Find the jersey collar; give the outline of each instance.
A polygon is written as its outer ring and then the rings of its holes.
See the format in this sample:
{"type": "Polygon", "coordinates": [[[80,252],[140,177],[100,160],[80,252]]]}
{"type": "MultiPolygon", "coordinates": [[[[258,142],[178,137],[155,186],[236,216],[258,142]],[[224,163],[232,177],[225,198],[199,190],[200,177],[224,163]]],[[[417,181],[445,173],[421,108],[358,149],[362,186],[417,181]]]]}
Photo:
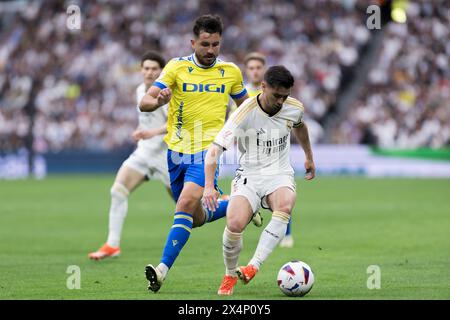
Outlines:
{"type": "Polygon", "coordinates": [[[195,54],[194,52],[191,56],[192,60],[196,66],[201,67],[199,68],[207,69],[212,67],[216,64],[217,60],[217,57],[215,60],[210,66],[205,66],[201,64],[197,61],[197,59],[195,55],[195,54]]]}
{"type": "Polygon", "coordinates": [[[282,106],[275,114],[271,115],[268,114],[262,107],[260,103],[260,101],[259,99],[261,95],[261,93],[260,93],[256,96],[257,106],[259,107],[260,111],[262,111],[267,117],[272,118],[279,114],[283,108],[283,104],[282,106]]]}

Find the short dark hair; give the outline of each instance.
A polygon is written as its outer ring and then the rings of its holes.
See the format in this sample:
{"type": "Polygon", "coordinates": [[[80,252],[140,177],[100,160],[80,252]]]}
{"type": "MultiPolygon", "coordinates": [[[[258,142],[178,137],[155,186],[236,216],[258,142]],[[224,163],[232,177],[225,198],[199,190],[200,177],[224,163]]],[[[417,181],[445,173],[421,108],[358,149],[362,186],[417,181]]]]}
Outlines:
{"type": "Polygon", "coordinates": [[[159,65],[162,70],[164,68],[166,63],[164,58],[158,53],[154,51],[148,51],[146,52],[145,52],[141,59],[141,66],[143,66],[144,61],[149,60],[156,61],[159,65]]]}
{"type": "Polygon", "coordinates": [[[265,56],[257,52],[251,52],[253,53],[249,53],[244,59],[244,65],[247,66],[248,62],[252,60],[256,60],[261,62],[264,66],[266,63],[265,56]]]}
{"type": "Polygon", "coordinates": [[[222,21],[219,15],[203,15],[196,19],[193,29],[194,36],[198,37],[202,31],[213,34],[214,33],[218,33],[222,36],[223,26],[222,21]]]}
{"type": "Polygon", "coordinates": [[[293,87],[294,83],[294,79],[292,75],[288,69],[281,65],[277,65],[279,66],[273,66],[269,68],[266,72],[264,76],[264,81],[270,86],[274,88],[281,87],[289,89],[289,88],[293,87]]]}

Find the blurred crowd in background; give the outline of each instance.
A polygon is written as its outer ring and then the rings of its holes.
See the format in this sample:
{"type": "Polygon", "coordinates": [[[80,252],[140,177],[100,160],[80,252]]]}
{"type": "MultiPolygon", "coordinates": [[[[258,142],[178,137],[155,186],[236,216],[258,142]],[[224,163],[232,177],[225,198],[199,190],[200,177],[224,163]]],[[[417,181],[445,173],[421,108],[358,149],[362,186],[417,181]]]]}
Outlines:
{"type": "Polygon", "coordinates": [[[409,2],[408,13],[408,22],[404,24],[389,23],[383,40],[383,44],[362,91],[339,125],[334,128],[331,142],[353,144],[362,142],[371,143],[387,148],[411,148],[428,147],[437,148],[450,145],[450,6],[444,1],[409,2]]]}
{"type": "Polygon", "coordinates": [[[323,121],[332,110],[338,94],[344,70],[356,64],[362,47],[370,40],[370,32],[366,27],[366,8],[354,0],[314,1],[236,0],[220,1],[178,0],[131,3],[124,1],[71,1],[81,8],[82,19],[81,30],[70,30],[66,27],[68,3],[47,0],[31,2],[16,12],[2,13],[0,18],[0,150],[16,150],[22,147],[31,124],[29,114],[34,113],[34,149],[39,152],[73,149],[108,151],[133,145],[131,134],[138,124],[134,90],[143,81],[139,72],[141,55],[148,49],[158,50],[166,59],[191,54],[192,23],[200,14],[219,12],[225,26],[220,57],[241,67],[246,54],[255,50],[267,56],[268,65],[283,64],[295,75],[296,84],[292,95],[303,102],[313,142],[352,143],[369,143],[387,147],[439,147],[450,144],[449,88],[450,70],[449,62],[450,50],[450,9],[429,3],[411,4],[407,13],[412,15],[407,24],[390,24],[383,45],[361,93],[340,123],[333,123],[332,134],[327,142],[323,121]]]}

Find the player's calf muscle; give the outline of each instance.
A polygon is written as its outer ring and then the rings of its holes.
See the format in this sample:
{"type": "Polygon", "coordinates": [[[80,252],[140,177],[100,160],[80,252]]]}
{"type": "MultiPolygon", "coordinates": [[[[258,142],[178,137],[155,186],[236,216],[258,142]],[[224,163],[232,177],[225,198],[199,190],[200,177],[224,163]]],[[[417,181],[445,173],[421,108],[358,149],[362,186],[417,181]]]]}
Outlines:
{"type": "Polygon", "coordinates": [[[190,213],[193,217],[193,228],[202,226],[205,222],[205,213],[201,206],[200,200],[194,196],[189,194],[184,196],[180,196],[176,205],[176,212],[185,212],[190,213]]]}
{"type": "Polygon", "coordinates": [[[201,227],[201,226],[205,224],[205,220],[206,216],[204,211],[200,202],[199,203],[196,209],[193,214],[193,228],[201,227]]]}

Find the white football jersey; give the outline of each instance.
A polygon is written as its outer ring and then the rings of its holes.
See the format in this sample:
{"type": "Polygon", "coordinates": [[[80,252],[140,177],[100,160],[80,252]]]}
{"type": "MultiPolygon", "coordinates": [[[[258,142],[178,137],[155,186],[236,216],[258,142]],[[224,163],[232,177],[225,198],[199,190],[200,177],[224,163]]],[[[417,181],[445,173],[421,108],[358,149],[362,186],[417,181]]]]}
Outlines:
{"type": "Polygon", "coordinates": [[[232,114],[225,124],[223,128],[216,137],[214,143],[225,149],[229,148],[235,139],[237,139],[238,152],[240,169],[247,175],[266,175],[293,174],[294,171],[290,163],[290,133],[293,127],[297,127],[301,125],[303,118],[304,109],[302,103],[292,97],[288,97],[279,111],[274,116],[270,116],[260,107],[257,95],[244,101],[240,107],[232,114]]]}
{"type": "MultiPolygon", "coordinates": [[[[137,108],[139,115],[139,128],[146,130],[161,127],[167,123],[167,117],[168,105],[165,105],[152,112],[142,112],[139,108],[139,104],[142,99],[146,93],[146,88],[144,83],[143,83],[137,87],[136,92],[136,98],[137,108]]],[[[138,141],[138,148],[142,147],[149,150],[149,152],[164,152],[167,150],[167,146],[163,140],[164,134],[160,134],[150,139],[142,139],[138,141]]]]}

